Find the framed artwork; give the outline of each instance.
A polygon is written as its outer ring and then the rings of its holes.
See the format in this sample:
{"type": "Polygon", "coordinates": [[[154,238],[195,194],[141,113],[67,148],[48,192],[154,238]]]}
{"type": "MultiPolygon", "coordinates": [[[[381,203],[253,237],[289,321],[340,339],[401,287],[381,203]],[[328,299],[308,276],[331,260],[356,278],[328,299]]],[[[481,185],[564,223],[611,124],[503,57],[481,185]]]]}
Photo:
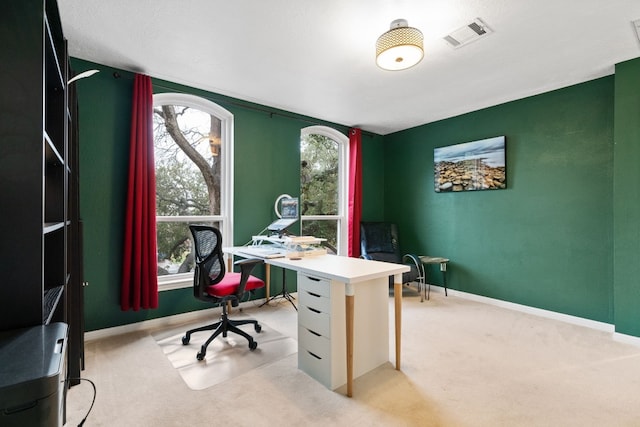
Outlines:
{"type": "Polygon", "coordinates": [[[442,147],[434,148],[434,184],[436,192],[456,192],[506,189],[505,135],[491,138],[442,147]]]}

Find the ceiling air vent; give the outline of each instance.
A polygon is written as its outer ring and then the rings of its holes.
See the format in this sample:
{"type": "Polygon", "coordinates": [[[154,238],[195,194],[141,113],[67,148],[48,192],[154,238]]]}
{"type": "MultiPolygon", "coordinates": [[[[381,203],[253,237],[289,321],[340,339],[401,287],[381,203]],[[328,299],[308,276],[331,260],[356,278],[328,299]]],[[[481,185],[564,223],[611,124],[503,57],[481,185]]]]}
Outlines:
{"type": "Polygon", "coordinates": [[[443,38],[452,48],[459,48],[491,33],[491,29],[479,18],[476,18],[473,22],[454,31],[443,38]]]}
{"type": "Polygon", "coordinates": [[[636,19],[638,20],[632,21],[632,23],[633,25],[637,36],[639,41],[640,41],[640,19],[636,19]]]}

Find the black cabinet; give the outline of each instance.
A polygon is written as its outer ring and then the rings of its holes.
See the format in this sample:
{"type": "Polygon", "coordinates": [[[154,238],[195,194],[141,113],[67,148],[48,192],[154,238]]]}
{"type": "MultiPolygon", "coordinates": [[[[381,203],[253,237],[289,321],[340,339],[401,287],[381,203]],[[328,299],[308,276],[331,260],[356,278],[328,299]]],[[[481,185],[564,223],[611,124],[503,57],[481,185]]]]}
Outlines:
{"type": "Polygon", "coordinates": [[[78,194],[77,130],[74,120],[77,110],[74,92],[69,90],[67,83],[72,74],[69,65],[66,40],[63,34],[56,0],[11,0],[2,3],[0,17],[0,157],[0,266],[0,332],[59,322],[68,323],[68,370],[71,378],[79,377],[83,354],[82,289],[78,194]]]}

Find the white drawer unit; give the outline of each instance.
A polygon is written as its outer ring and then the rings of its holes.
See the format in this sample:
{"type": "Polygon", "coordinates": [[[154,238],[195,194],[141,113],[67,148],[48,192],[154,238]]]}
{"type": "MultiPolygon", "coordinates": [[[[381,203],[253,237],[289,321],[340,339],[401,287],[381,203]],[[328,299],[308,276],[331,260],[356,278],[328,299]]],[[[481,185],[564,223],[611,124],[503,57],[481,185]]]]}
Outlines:
{"type": "Polygon", "coordinates": [[[307,328],[311,331],[329,339],[331,338],[331,317],[329,312],[321,312],[312,307],[306,306],[302,300],[300,300],[298,311],[299,326],[303,326],[307,328]]]}
{"type": "MultiPolygon", "coordinates": [[[[347,380],[346,363],[346,343],[345,284],[331,279],[313,276],[298,272],[298,365],[301,370],[330,389],[335,389],[345,384],[347,380]]],[[[354,378],[361,375],[389,360],[388,288],[371,281],[366,281],[356,284],[356,293],[354,313],[355,336],[354,341],[354,378]],[[372,310],[372,307],[382,307],[382,310],[372,310]]]]}
{"type": "Polygon", "coordinates": [[[298,364],[300,369],[330,389],[334,389],[343,384],[342,375],[346,380],[346,364],[343,370],[339,368],[343,363],[341,355],[337,353],[337,347],[344,349],[344,345],[338,346],[331,340],[334,336],[339,340],[344,341],[345,333],[335,330],[339,324],[344,325],[344,285],[328,279],[315,277],[298,273],[298,364]],[[342,324],[336,321],[342,318],[342,324]],[[333,358],[339,358],[335,362],[333,358]]]}
{"type": "Polygon", "coordinates": [[[331,382],[331,341],[322,335],[318,335],[310,331],[306,327],[298,325],[298,364],[299,368],[328,388],[333,389],[331,382]]]}
{"type": "Polygon", "coordinates": [[[316,277],[300,273],[298,276],[298,290],[303,289],[310,293],[325,297],[330,298],[331,294],[331,288],[329,279],[316,277]]]}

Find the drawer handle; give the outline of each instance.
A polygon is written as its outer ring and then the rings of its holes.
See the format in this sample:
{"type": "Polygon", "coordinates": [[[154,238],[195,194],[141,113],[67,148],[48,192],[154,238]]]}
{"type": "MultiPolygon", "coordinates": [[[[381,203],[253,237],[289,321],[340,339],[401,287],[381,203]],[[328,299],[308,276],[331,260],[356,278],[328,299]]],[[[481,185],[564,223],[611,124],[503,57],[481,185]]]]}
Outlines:
{"type": "Polygon", "coordinates": [[[310,296],[317,297],[317,298],[321,297],[321,295],[311,292],[307,291],[307,292],[310,296]]]}
{"type": "Polygon", "coordinates": [[[311,277],[307,276],[307,278],[313,281],[319,282],[321,279],[313,277],[311,277]]]}
{"type": "Polygon", "coordinates": [[[322,313],[321,312],[320,310],[317,310],[313,308],[309,307],[307,307],[307,309],[318,314],[322,313]]]}
{"type": "Polygon", "coordinates": [[[311,352],[307,350],[308,353],[315,358],[319,360],[322,360],[322,358],[311,352]]]}
{"type": "Polygon", "coordinates": [[[307,329],[310,333],[314,335],[319,337],[322,336],[322,335],[312,330],[308,329],[307,329]]]}

